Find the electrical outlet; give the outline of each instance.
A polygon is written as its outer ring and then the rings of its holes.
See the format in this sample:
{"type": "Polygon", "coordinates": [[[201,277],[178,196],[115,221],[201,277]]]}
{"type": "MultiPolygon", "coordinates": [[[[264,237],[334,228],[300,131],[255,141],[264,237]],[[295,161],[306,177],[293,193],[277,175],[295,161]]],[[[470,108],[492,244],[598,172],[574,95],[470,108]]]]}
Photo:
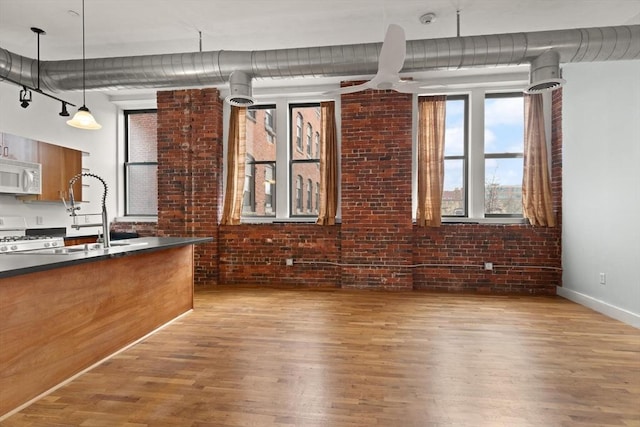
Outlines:
{"type": "Polygon", "coordinates": [[[491,262],[484,262],[484,270],[491,271],[493,270],[493,263],[491,262]]]}
{"type": "Polygon", "coordinates": [[[43,217],[41,216],[36,216],[36,225],[42,225],[43,223],[43,217]]]}
{"type": "Polygon", "coordinates": [[[606,283],[606,274],[604,273],[600,273],[599,276],[599,282],[601,285],[605,285],[606,283]]]}
{"type": "Polygon", "coordinates": [[[286,266],[293,266],[294,262],[293,258],[287,258],[286,261],[286,266]]]}

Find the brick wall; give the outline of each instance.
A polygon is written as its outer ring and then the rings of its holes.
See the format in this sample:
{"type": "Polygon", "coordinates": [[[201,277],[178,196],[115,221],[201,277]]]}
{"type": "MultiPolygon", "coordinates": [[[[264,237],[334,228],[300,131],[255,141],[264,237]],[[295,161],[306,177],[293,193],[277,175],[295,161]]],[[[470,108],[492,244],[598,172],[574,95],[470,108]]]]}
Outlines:
{"type": "Polygon", "coordinates": [[[110,226],[110,230],[113,232],[132,233],[137,233],[139,237],[143,237],[158,236],[157,222],[143,222],[139,221],[133,222],[128,221],[124,222],[119,222],[113,221],[110,226]]]}
{"type": "Polygon", "coordinates": [[[222,144],[223,140],[222,117],[222,104],[218,89],[159,91],[157,97],[158,119],[158,236],[203,236],[214,237],[214,242],[196,245],[195,256],[195,284],[217,283],[218,265],[217,238],[217,226],[219,213],[221,209],[222,161],[222,144]]]}
{"type": "Polygon", "coordinates": [[[527,225],[479,224],[446,224],[438,228],[415,228],[414,265],[426,264],[427,266],[415,268],[413,278],[414,288],[437,291],[460,292],[527,294],[555,294],[555,288],[561,277],[561,272],[546,267],[560,267],[560,234],[557,228],[532,227],[527,225]],[[484,261],[493,263],[493,271],[484,270],[484,261]]]}
{"type": "Polygon", "coordinates": [[[340,261],[340,228],[319,226],[314,224],[277,223],[279,224],[244,224],[237,226],[221,226],[219,236],[219,283],[229,284],[319,287],[339,287],[341,281],[340,268],[332,264],[340,261]],[[285,258],[293,258],[297,263],[292,266],[285,266],[285,258]]]}
{"type": "MultiPolygon", "coordinates": [[[[269,286],[345,287],[402,290],[416,289],[455,292],[534,294],[554,294],[556,285],[561,285],[561,228],[536,228],[526,225],[446,224],[439,228],[420,228],[412,225],[411,200],[411,96],[388,91],[369,91],[346,95],[342,99],[341,184],[342,224],[334,226],[289,223],[219,226],[217,221],[222,204],[222,104],[215,89],[164,92],[158,94],[159,206],[158,235],[214,236],[215,243],[197,246],[196,283],[201,284],[235,284],[269,286]],[[494,262],[494,271],[484,271],[482,267],[484,261],[494,262]],[[295,258],[294,266],[285,266],[285,258],[295,258]]],[[[555,208],[561,220],[561,175],[562,171],[561,92],[556,90],[553,97],[552,176],[555,208]]]]}
{"type": "Polygon", "coordinates": [[[342,287],[412,290],[412,272],[404,265],[410,265],[412,261],[411,167],[412,163],[412,96],[391,91],[375,91],[370,90],[342,96],[341,102],[342,126],[341,162],[342,208],[342,262],[347,265],[342,268],[342,287]]]}

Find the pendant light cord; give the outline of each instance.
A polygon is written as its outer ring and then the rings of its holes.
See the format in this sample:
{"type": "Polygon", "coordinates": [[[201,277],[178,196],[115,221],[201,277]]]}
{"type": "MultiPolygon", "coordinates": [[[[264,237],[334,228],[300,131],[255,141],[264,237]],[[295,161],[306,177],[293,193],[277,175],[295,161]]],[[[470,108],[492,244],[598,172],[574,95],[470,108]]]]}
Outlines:
{"type": "Polygon", "coordinates": [[[86,63],[85,56],[85,0],[82,0],[82,57],[83,75],[82,73],[83,81],[83,106],[87,107],[86,106],[86,94],[85,96],[86,88],[86,68],[85,61],[86,63]]]}

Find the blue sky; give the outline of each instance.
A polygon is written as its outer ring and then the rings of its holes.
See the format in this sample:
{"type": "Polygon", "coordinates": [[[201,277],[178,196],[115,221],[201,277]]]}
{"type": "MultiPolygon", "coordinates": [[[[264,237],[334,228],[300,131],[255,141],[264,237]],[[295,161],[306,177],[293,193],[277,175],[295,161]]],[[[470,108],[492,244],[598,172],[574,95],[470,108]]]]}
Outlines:
{"type": "MultiPolygon", "coordinates": [[[[488,98],[485,102],[485,153],[510,153],[523,151],[523,97],[516,98],[488,98]]],[[[463,154],[464,134],[464,102],[460,100],[447,100],[445,146],[445,156],[463,154]]],[[[487,159],[485,168],[486,182],[494,182],[504,185],[522,185],[522,159],[487,159]]],[[[445,190],[451,190],[462,186],[462,162],[450,161],[446,164],[445,181],[445,190]]]]}

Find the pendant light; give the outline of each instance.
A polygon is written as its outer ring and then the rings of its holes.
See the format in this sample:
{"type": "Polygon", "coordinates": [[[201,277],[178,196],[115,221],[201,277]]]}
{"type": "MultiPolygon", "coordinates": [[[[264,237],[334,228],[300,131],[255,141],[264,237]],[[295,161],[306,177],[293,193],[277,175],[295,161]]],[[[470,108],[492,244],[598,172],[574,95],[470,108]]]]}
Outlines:
{"type": "Polygon", "coordinates": [[[78,110],[72,119],[67,121],[67,124],[74,127],[82,129],[95,130],[103,128],[96,121],[89,110],[86,106],[86,75],[85,52],[85,0],[82,0],[82,71],[83,93],[83,105],[78,110]]]}

